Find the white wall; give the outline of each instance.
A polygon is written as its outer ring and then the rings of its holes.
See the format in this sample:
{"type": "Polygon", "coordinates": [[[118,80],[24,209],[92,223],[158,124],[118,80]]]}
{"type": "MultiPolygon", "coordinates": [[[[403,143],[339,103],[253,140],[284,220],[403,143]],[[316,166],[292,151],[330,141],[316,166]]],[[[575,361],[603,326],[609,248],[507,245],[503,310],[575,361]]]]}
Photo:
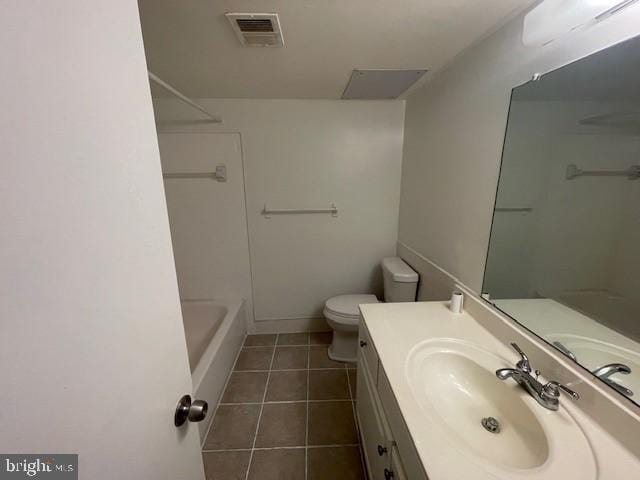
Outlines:
{"type": "Polygon", "coordinates": [[[161,131],[237,132],[241,133],[246,189],[246,198],[256,329],[290,329],[311,328],[322,324],[312,320],[320,318],[324,300],[336,294],[369,292],[382,293],[379,259],[394,254],[397,237],[404,106],[404,101],[219,100],[200,100],[210,111],[222,115],[225,124],[220,126],[194,121],[199,115],[173,100],[155,99],[156,113],[161,131]],[[337,219],[327,214],[279,216],[267,219],[260,213],[266,203],[275,208],[301,208],[329,206],[334,201],[340,209],[337,219]]]}
{"type": "MultiPolygon", "coordinates": [[[[401,246],[408,246],[420,255],[429,259],[479,293],[481,288],[511,89],[529,80],[534,73],[548,71],[640,33],[640,5],[635,5],[587,30],[576,32],[565,39],[540,48],[525,48],[521,42],[522,16],[517,17],[478,45],[468,51],[407,100],[404,143],[399,238],[401,246]]],[[[421,290],[421,298],[430,298],[427,284],[421,290]]]]}
{"type": "Polygon", "coordinates": [[[159,136],[163,173],[214,172],[217,165],[225,165],[227,170],[227,180],[223,182],[207,178],[169,178],[164,181],[181,299],[197,299],[236,300],[242,298],[247,302],[247,311],[251,311],[252,298],[245,202],[241,139],[239,134],[199,133],[164,133],[159,136]]]}

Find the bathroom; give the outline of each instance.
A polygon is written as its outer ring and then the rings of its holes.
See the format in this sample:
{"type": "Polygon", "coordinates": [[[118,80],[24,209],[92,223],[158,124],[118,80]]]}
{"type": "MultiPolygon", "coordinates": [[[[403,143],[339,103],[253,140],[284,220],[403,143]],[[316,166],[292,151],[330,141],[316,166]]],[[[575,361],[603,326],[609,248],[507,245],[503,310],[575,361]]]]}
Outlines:
{"type": "Polygon", "coordinates": [[[16,465],[46,460],[66,469],[64,478],[341,480],[533,478],[619,479],[640,475],[640,365],[638,217],[640,174],[640,1],[541,0],[341,2],[115,0],[111,2],[8,0],[0,5],[3,83],[1,123],[2,298],[0,478],[24,478],[16,465]]]}

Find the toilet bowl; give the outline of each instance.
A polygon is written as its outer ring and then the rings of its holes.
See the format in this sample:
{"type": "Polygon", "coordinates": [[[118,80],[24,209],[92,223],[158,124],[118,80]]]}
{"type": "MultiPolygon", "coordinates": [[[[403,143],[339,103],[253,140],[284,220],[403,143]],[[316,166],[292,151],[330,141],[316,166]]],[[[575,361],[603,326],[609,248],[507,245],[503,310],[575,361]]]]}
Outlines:
{"type": "MultiPolygon", "coordinates": [[[[323,314],[333,331],[333,340],[328,350],[328,355],[332,360],[352,363],[357,361],[359,319],[360,315],[359,305],[363,304],[380,303],[375,295],[367,294],[358,294],[356,295],[342,295],[330,298],[326,301],[323,314]]],[[[381,263],[384,283],[384,296],[386,302],[411,302],[415,301],[418,279],[418,274],[399,257],[389,257],[383,259],[381,263]]]]}
{"type": "Polygon", "coordinates": [[[333,360],[343,362],[355,362],[357,358],[357,344],[359,320],[359,305],[363,304],[380,303],[375,295],[365,294],[360,295],[343,295],[330,298],[325,304],[323,313],[329,325],[333,331],[333,339],[328,351],[328,356],[333,360]]]}

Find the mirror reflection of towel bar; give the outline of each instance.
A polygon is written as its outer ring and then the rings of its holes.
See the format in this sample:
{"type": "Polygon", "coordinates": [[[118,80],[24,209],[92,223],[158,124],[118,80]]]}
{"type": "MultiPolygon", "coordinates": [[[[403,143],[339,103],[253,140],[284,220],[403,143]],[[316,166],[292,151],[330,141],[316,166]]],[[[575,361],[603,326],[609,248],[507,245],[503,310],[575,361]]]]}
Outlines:
{"type": "Polygon", "coordinates": [[[497,212],[516,212],[527,213],[532,211],[534,209],[531,207],[498,207],[494,209],[497,212]]]}
{"type": "Polygon", "coordinates": [[[214,172],[182,172],[164,173],[163,176],[164,179],[183,179],[204,178],[208,178],[216,180],[220,182],[226,182],[227,178],[227,171],[225,165],[217,165],[214,172]]]}
{"type": "Polygon", "coordinates": [[[338,217],[338,209],[334,202],[332,203],[330,208],[306,209],[274,209],[265,204],[263,209],[261,213],[265,218],[269,218],[273,215],[294,214],[307,214],[330,213],[334,217],[338,217]]]}
{"type": "Polygon", "coordinates": [[[163,178],[168,179],[178,179],[199,178],[209,178],[216,179],[217,177],[215,172],[195,172],[193,173],[171,173],[163,174],[163,178]]]}
{"type": "Polygon", "coordinates": [[[593,171],[580,169],[574,164],[570,164],[567,166],[565,178],[569,180],[582,176],[617,176],[626,177],[630,180],[634,180],[640,178],[640,165],[634,165],[625,170],[599,170],[593,171]]]}

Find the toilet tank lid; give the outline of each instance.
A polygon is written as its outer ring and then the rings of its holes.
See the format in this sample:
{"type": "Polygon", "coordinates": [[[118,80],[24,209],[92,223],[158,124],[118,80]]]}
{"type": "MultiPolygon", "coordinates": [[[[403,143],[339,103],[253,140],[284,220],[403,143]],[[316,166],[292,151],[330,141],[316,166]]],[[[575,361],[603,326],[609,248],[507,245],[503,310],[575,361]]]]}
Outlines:
{"type": "Polygon", "coordinates": [[[419,277],[417,273],[399,257],[387,257],[382,260],[382,268],[391,275],[395,282],[406,283],[414,283],[418,281],[419,277]]]}

